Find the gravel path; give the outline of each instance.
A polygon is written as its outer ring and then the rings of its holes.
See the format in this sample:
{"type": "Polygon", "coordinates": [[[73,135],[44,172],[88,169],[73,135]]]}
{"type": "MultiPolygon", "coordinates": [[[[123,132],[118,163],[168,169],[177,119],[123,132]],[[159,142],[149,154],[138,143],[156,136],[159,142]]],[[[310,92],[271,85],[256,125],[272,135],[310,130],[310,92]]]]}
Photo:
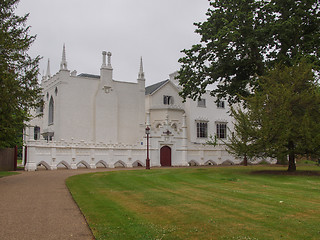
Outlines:
{"type": "Polygon", "coordinates": [[[0,178],[0,239],[3,240],[45,240],[62,240],[66,239],[87,240],[92,240],[94,238],[82,214],[72,198],[65,184],[65,180],[71,176],[83,173],[99,171],[106,171],[106,169],[92,170],[82,169],[84,170],[66,170],[48,171],[22,172],[18,175],[11,176],[0,178]]]}

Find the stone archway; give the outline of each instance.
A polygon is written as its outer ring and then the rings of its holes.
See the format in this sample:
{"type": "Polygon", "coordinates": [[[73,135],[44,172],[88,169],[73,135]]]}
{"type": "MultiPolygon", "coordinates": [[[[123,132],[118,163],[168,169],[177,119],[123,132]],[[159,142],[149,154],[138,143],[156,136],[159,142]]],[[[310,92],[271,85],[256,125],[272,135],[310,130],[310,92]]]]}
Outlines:
{"type": "Polygon", "coordinates": [[[163,146],[160,150],[160,162],[161,166],[171,166],[171,148],[168,146],[163,146]]]}

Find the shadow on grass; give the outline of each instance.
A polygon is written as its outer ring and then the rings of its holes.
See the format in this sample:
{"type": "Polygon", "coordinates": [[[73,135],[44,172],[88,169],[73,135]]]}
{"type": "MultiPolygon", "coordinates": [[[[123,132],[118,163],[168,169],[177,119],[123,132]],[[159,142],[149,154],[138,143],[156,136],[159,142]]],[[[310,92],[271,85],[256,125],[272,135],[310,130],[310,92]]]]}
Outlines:
{"type": "Polygon", "coordinates": [[[252,171],[251,174],[258,175],[281,175],[298,176],[320,176],[320,171],[311,171],[297,170],[294,172],[289,172],[286,170],[262,170],[260,171],[252,171]]]}

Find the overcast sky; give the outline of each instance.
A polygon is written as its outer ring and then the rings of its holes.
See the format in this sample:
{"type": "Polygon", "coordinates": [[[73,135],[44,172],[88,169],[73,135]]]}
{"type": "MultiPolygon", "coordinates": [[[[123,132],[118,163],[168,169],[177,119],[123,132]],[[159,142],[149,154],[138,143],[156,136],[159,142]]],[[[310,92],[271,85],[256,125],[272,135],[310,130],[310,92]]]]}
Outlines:
{"type": "Polygon", "coordinates": [[[45,72],[48,58],[50,58],[51,75],[59,70],[63,45],[65,42],[68,67],[69,71],[77,70],[78,74],[82,73],[99,74],[102,61],[102,51],[110,51],[112,55],[113,79],[120,81],[136,81],[139,68],[140,55],[143,59],[146,85],[148,85],[167,79],[169,74],[179,69],[178,59],[184,55],[180,51],[185,48],[189,49],[192,45],[198,43],[200,39],[199,35],[193,32],[196,28],[193,23],[205,20],[209,4],[208,0],[92,0],[88,1],[70,0],[21,0],[16,11],[18,15],[30,13],[27,24],[31,26],[31,35],[37,34],[37,38],[29,52],[31,56],[39,55],[43,57],[40,63],[41,73],[45,72]]]}

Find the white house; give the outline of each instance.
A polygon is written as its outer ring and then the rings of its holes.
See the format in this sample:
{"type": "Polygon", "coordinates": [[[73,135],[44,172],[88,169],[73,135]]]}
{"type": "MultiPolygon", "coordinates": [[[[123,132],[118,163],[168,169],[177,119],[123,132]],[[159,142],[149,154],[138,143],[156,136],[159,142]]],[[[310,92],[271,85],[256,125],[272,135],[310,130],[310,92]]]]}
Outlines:
{"type": "Polygon", "coordinates": [[[24,153],[25,169],[31,171],[42,165],[49,169],[57,169],[60,165],[73,170],[83,165],[89,168],[104,167],[126,167],[145,166],[146,160],[146,140],[145,127],[150,126],[150,151],[151,167],[158,166],[181,166],[196,165],[237,164],[242,161],[228,154],[221,142],[217,146],[205,145],[211,135],[215,135],[219,138],[226,139],[228,133],[228,129],[232,129],[232,119],[229,115],[227,102],[222,101],[217,104],[214,98],[208,93],[204,94],[201,100],[195,101],[188,99],[184,103],[179,95],[180,88],[175,77],[176,73],[170,75],[170,79],[145,87],[145,80],[141,58],[140,69],[136,82],[122,82],[113,80],[113,69],[111,65],[111,53],[102,52],[102,64],[100,70],[100,75],[82,74],[77,75],[76,71],[70,72],[67,66],[65,47],[63,47],[62,59],[59,72],[51,77],[49,62],[46,75],[41,82],[45,104],[42,109],[37,109],[34,114],[43,113],[42,117],[36,117],[31,121],[25,131],[25,149],[24,153]]]}

